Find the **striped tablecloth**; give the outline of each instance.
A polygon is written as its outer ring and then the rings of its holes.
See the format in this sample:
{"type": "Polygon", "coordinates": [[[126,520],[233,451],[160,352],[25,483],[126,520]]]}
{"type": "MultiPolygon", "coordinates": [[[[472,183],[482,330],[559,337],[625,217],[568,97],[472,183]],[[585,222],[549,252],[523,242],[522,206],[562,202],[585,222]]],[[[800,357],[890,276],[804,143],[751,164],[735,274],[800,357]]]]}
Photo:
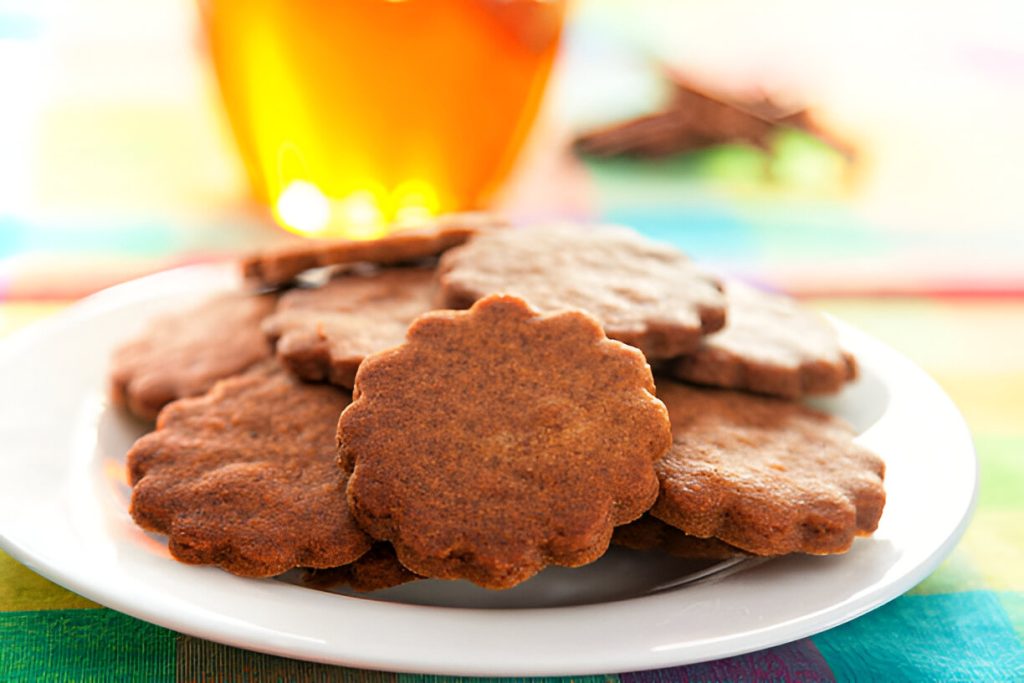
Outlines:
{"type": "MultiPolygon", "coordinates": [[[[972,429],[981,462],[980,502],[974,519],[958,549],[933,575],[907,594],[857,620],[808,639],[748,655],[676,669],[593,678],[645,681],[694,680],[894,680],[1019,680],[1024,678],[1024,463],[1024,355],[1019,352],[1024,335],[1024,298],[919,296],[812,298],[808,301],[885,340],[919,362],[947,390],[964,413],[972,429]]],[[[42,578],[0,553],[0,680],[369,680],[386,679],[419,680],[423,677],[328,667],[243,651],[165,630],[99,606],[42,578]]],[[[47,317],[71,302],[60,298],[9,296],[0,301],[0,336],[47,317]]],[[[75,292],[74,275],[70,273],[55,291],[75,292]]],[[[134,268],[130,255],[122,254],[128,272],[134,268]]]]}
{"type": "MultiPolygon", "coordinates": [[[[879,155],[871,184],[852,194],[879,201],[851,205],[849,194],[764,179],[766,158],[748,150],[729,149],[660,162],[610,162],[583,166],[551,157],[520,185],[507,204],[518,216],[564,215],[620,221],[681,246],[705,262],[799,295],[905,352],[938,380],[962,410],[972,430],[981,463],[980,499],[973,522],[951,557],[915,589],[861,618],[810,638],[748,655],[669,670],[579,678],[572,680],[1024,680],[1024,267],[1019,190],[1020,164],[1002,164],[1006,140],[1019,139],[1020,100],[1008,97],[1024,70],[1004,52],[982,50],[965,35],[942,64],[942,106],[928,121],[947,113],[949,79],[976,84],[957,106],[975,106],[986,123],[958,136],[943,121],[928,129],[912,107],[902,122],[869,112],[860,118],[886,131],[877,150],[904,150],[910,157],[931,150],[927,137],[940,129],[947,156],[989,150],[939,169],[945,155],[932,153],[925,169],[932,195],[885,175],[903,161],[879,155]],[[889,210],[892,197],[909,197],[910,212],[889,210]],[[969,178],[977,181],[968,192],[952,192],[969,178]]],[[[168,0],[141,3],[74,3],[54,16],[0,3],[0,82],[4,92],[24,95],[4,103],[5,126],[0,132],[0,337],[45,318],[94,290],[153,270],[227,255],[274,239],[274,231],[253,218],[237,199],[241,174],[217,128],[195,64],[182,62],[168,26],[185,35],[182,4],[168,0]],[[35,98],[43,82],[53,91],[35,98]]],[[[183,680],[440,680],[311,664],[229,648],[138,621],[56,586],[0,552],[0,681],[183,680]]],[[[600,8],[581,17],[569,47],[605,79],[611,72],[598,45],[635,13],[614,10],[615,3],[579,3],[600,8]]],[[[919,98],[929,85],[879,62],[879,70],[891,76],[890,105],[912,79],[919,98]]],[[[651,21],[639,28],[650,32],[659,24],[687,27],[689,39],[700,41],[702,15],[694,22],[651,21]]],[[[563,79],[563,101],[579,101],[591,79],[563,79]]],[[[782,150],[770,163],[784,166],[801,158],[782,150]]],[[[684,2],[692,20],[697,6],[684,2]]]]}

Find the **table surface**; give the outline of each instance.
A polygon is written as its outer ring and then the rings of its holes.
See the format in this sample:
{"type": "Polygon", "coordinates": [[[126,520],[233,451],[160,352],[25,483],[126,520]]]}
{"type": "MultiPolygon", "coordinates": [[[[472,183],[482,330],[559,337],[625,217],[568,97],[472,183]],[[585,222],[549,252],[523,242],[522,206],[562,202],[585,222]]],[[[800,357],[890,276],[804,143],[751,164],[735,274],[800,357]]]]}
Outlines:
{"type": "MultiPolygon", "coordinates": [[[[1005,86],[1024,83],[1024,50],[999,33],[1000,17],[982,11],[961,33],[937,31],[917,50],[951,67],[943,84],[921,79],[913,90],[897,87],[907,74],[884,61],[839,65],[853,75],[845,87],[887,84],[883,108],[854,92],[810,87],[831,119],[870,151],[859,179],[810,184],[796,176],[764,171],[822,159],[783,146],[769,154],[732,147],[658,162],[579,163],[558,152],[571,125],[582,125],[581,109],[612,111],[614,102],[651,107],[659,96],[648,66],[641,69],[624,54],[638,33],[658,44],[653,10],[625,17],[608,2],[581,2],[542,127],[502,202],[509,213],[523,220],[550,215],[622,222],[678,245],[717,268],[793,293],[876,336],[914,359],[940,383],[962,410],[973,433],[981,465],[980,499],[974,519],[956,550],[930,577],[905,595],[853,622],[801,641],[733,658],[665,671],[592,677],[637,681],[790,679],[1020,680],[1024,677],[1024,358],[1024,245],[1021,194],[1024,164],[1007,164],[1005,150],[1021,152],[1022,89],[1005,86]],[[916,116],[952,85],[964,96],[923,125],[916,116]],[[926,144],[944,134],[941,155],[926,144]],[[986,126],[964,123],[984,113],[986,126]],[[954,186],[974,198],[966,204],[954,186]]],[[[0,137],[0,337],[45,318],[90,292],[125,279],[182,263],[220,259],[279,237],[244,201],[242,177],[217,113],[209,81],[191,41],[192,15],[170,0],[140,4],[110,0],[47,13],[0,8],[0,57],[19,69],[0,68],[1,85],[26,95],[4,109],[0,137]]],[[[421,677],[322,666],[243,651],[162,629],[102,607],[46,581],[0,552],[0,680],[413,680],[421,677]]],[[[682,32],[697,47],[716,14],[691,8],[682,32]]],[[[850,18],[817,16],[814,2],[794,4],[818,19],[818,37],[850,18]]],[[[692,55],[664,50],[663,58],[692,65],[692,55]]],[[[890,58],[904,47],[893,39],[878,48],[890,58]]],[[[934,14],[948,30],[960,17],[934,14]]]]}

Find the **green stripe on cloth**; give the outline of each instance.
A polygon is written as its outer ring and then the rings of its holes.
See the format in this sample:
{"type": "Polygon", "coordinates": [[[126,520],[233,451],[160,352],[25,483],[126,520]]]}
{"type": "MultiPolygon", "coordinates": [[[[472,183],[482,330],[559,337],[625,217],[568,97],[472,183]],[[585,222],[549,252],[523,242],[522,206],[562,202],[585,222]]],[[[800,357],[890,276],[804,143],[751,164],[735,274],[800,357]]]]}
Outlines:
{"type": "Polygon", "coordinates": [[[398,676],[392,673],[363,670],[300,661],[238,649],[185,635],[180,635],[177,642],[177,681],[184,682],[211,683],[225,681],[287,681],[325,683],[392,683],[398,676]]]}
{"type": "Polygon", "coordinates": [[[99,607],[96,603],[75,594],[49,581],[25,567],[0,550],[0,612],[15,611],[89,608],[99,607]]]}
{"type": "Polygon", "coordinates": [[[987,589],[1007,591],[1024,591],[1024,509],[1000,509],[992,510],[982,506],[976,512],[972,523],[958,547],[969,555],[972,562],[984,579],[987,589]]]}
{"type": "Polygon", "coordinates": [[[960,546],[936,571],[911,592],[915,594],[953,593],[987,589],[1008,590],[1024,590],[1024,511],[1020,503],[1020,491],[1024,490],[1024,434],[976,434],[974,438],[980,462],[979,509],[960,546]]]}
{"type": "Polygon", "coordinates": [[[997,681],[1024,680],[1024,648],[997,596],[993,592],[976,591],[946,595],[904,596],[858,619],[814,637],[814,641],[838,680],[932,681],[991,680],[997,681]]]}
{"type": "Polygon", "coordinates": [[[136,681],[157,682],[174,680],[176,633],[107,609],[88,609],[0,613],[0,630],[3,646],[0,650],[0,680],[7,681],[136,681]]]}
{"type": "Polygon", "coordinates": [[[914,595],[944,594],[977,590],[985,590],[989,587],[974,561],[966,551],[959,547],[936,570],[917,586],[911,590],[909,594],[914,595]]]}
{"type": "Polygon", "coordinates": [[[979,502],[990,510],[999,508],[1018,509],[1022,507],[1021,493],[1024,489],[1024,425],[1018,434],[999,434],[983,433],[973,435],[979,458],[984,466],[980,468],[979,502]]]}

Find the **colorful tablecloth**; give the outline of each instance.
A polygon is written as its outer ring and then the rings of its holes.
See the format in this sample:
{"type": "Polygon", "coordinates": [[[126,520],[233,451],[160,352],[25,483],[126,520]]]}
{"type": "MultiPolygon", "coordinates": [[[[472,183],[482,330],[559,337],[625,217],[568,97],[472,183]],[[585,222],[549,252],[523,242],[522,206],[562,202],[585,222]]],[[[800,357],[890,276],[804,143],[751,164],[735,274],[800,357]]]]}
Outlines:
{"type": "MultiPolygon", "coordinates": [[[[823,170],[799,171],[809,158],[799,140],[783,142],[773,155],[736,148],[656,162],[616,161],[585,165],[543,151],[564,142],[566,130],[544,127],[531,168],[513,184],[505,205],[520,218],[554,214],[622,221],[686,249],[707,263],[795,293],[885,341],[913,358],[949,392],[971,426],[982,468],[978,510],[960,545],[935,573],[907,594],[850,623],[801,641],[738,657],[669,670],[578,678],[572,680],[1024,680],[1024,334],[1024,241],[1019,191],[1020,165],[1006,163],[1001,150],[1019,136],[1021,101],[1006,84],[1024,82],[1024,63],[981,10],[956,42],[932,40],[917,58],[939,60],[947,80],[933,83],[876,59],[843,83],[888,83],[892,118],[864,109],[860,137],[877,152],[861,185],[806,184],[823,170]],[[930,94],[953,84],[960,88],[959,110],[920,117],[930,94]],[[986,125],[949,130],[954,115],[984,112],[986,125]],[[940,135],[950,154],[935,153],[926,136],[940,135]],[[892,149],[926,160],[905,168],[892,149]],[[979,176],[965,199],[951,189],[979,176]],[[901,173],[928,183],[900,183],[901,173]]],[[[136,3],[121,1],[74,4],[53,13],[0,3],[0,87],[21,97],[4,103],[0,181],[0,337],[47,317],[94,290],[156,269],[213,259],[275,239],[276,234],[239,200],[241,175],[211,104],[209,83],[175,43],[190,30],[184,9],[170,0],[136,3]]],[[[0,681],[69,680],[444,680],[311,664],[230,648],[138,621],[64,590],[0,553],[0,681]]],[[[568,42],[576,67],[556,85],[555,120],[574,120],[572,106],[596,109],[592,95],[613,80],[619,88],[611,100],[638,102],[654,95],[643,79],[621,79],[623,60],[608,57],[637,36],[675,25],[702,55],[717,54],[701,33],[715,24],[715,10],[699,11],[687,2],[687,21],[651,21],[651,12],[622,12],[613,2],[585,2],[568,42]]],[[[910,32],[894,30],[882,47],[890,57],[910,32]]],[[[868,25],[837,16],[834,36],[868,25]]],[[[763,34],[760,21],[751,21],[744,40],[763,34]]],[[[805,33],[791,26],[784,35],[799,41],[805,33]]],[[[818,3],[803,3],[800,11],[820,12],[818,3]]],[[[938,13],[946,27],[958,19],[938,13]]]]}
{"type": "MultiPolygon", "coordinates": [[[[808,639],[744,656],[669,670],[573,679],[638,681],[717,680],[1024,680],[1024,423],[1024,356],[1019,351],[1019,340],[1024,338],[1024,301],[1017,299],[960,299],[915,297],[818,299],[809,301],[884,339],[917,360],[953,397],[971,425],[981,463],[980,499],[975,517],[961,544],[933,575],[907,594],[854,621],[808,639]]],[[[0,552],[0,680],[150,680],[154,681],[229,680],[445,680],[440,678],[363,671],[305,663],[235,649],[156,627],[100,606],[55,585],[0,552]]],[[[0,330],[3,334],[49,316],[65,303],[8,300],[0,304],[0,330]]]]}

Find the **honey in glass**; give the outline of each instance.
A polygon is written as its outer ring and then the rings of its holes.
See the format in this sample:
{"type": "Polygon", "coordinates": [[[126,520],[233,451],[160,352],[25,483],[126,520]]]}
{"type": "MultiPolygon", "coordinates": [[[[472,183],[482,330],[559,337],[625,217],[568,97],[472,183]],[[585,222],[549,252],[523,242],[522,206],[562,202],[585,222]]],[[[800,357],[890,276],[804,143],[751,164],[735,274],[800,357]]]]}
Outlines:
{"type": "Polygon", "coordinates": [[[313,236],[375,237],[395,220],[404,222],[446,211],[483,208],[507,174],[537,112],[558,43],[565,9],[563,0],[200,0],[200,10],[227,112],[255,193],[286,229],[313,236]]]}

